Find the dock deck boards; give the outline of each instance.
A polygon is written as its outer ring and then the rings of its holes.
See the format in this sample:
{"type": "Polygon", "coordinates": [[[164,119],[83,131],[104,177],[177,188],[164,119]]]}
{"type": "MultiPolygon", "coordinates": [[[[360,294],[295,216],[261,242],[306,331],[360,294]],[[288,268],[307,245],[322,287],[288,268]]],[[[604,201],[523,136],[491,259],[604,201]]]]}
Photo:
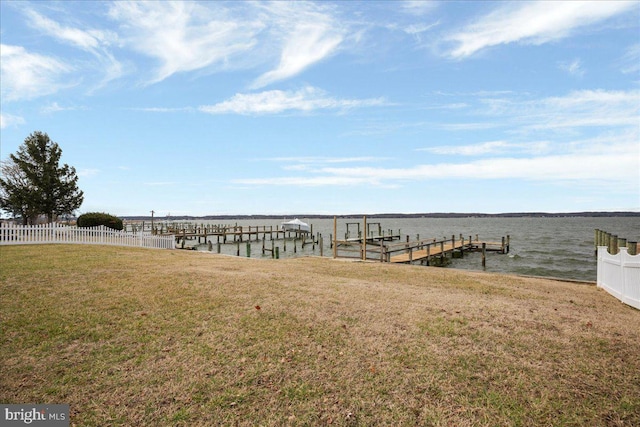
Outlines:
{"type": "Polygon", "coordinates": [[[425,259],[429,257],[438,256],[456,251],[465,250],[474,250],[480,248],[484,242],[487,252],[488,251],[502,251],[502,242],[485,242],[474,241],[470,243],[469,242],[455,241],[455,248],[451,241],[444,243],[442,246],[438,244],[432,245],[430,246],[429,251],[426,249],[414,249],[409,252],[396,255],[390,257],[390,263],[408,263],[425,259]]]}

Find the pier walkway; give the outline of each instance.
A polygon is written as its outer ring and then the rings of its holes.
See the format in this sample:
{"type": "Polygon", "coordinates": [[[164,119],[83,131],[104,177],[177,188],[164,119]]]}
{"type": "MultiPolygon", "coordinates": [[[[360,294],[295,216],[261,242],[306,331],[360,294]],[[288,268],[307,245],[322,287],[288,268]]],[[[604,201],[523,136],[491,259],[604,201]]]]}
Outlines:
{"type": "MultiPolygon", "coordinates": [[[[411,263],[416,261],[420,262],[425,261],[428,263],[432,257],[436,258],[449,255],[453,256],[457,253],[462,254],[466,251],[490,251],[504,253],[508,253],[508,244],[505,242],[484,242],[459,239],[452,238],[451,240],[433,241],[428,243],[420,242],[408,243],[404,248],[398,249],[404,253],[388,256],[388,262],[395,263],[411,263]]],[[[392,248],[387,248],[387,252],[391,253],[392,248]]]]}

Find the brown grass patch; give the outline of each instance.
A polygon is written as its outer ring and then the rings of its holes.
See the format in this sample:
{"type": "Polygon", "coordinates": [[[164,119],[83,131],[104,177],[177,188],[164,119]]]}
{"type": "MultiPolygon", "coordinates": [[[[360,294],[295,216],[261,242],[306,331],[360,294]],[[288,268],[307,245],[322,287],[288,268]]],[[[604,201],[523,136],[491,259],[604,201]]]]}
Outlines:
{"type": "Polygon", "coordinates": [[[147,250],[109,247],[55,245],[0,248],[1,401],[8,403],[70,403],[73,425],[576,425],[640,425],[640,312],[622,304],[597,287],[540,279],[412,266],[336,261],[325,259],[256,260],[192,252],[147,250]]]}

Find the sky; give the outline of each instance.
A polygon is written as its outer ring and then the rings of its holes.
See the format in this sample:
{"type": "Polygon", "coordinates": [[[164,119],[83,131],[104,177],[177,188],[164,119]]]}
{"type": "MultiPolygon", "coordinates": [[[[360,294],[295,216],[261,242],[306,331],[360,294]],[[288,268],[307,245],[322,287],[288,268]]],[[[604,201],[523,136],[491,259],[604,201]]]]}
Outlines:
{"type": "Polygon", "coordinates": [[[459,2],[453,1],[191,2],[1,1],[1,77],[0,159],[7,160],[33,131],[43,131],[62,148],[62,162],[76,168],[85,201],[76,213],[101,211],[116,215],[192,216],[242,214],[358,214],[443,212],[560,212],[640,210],[640,2],[608,1],[459,2]]]}

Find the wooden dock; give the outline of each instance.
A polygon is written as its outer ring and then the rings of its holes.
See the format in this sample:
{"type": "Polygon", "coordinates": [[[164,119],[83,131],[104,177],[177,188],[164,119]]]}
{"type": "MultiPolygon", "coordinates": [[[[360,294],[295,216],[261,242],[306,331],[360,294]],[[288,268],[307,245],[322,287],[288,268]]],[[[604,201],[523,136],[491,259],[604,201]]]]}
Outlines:
{"type": "Polygon", "coordinates": [[[465,252],[482,252],[484,261],[486,252],[509,253],[510,236],[503,237],[500,242],[479,240],[477,235],[476,239],[453,236],[449,239],[419,239],[412,241],[408,240],[404,243],[389,243],[381,239],[373,242],[369,239],[361,239],[335,240],[335,257],[348,258],[356,258],[364,260],[377,260],[382,262],[411,264],[417,262],[431,266],[433,260],[436,264],[441,264],[444,258],[462,257],[465,252]]]}
{"type": "MultiPolygon", "coordinates": [[[[379,223],[374,223],[378,229],[378,234],[373,233],[364,215],[362,230],[366,230],[366,234],[361,232],[360,223],[347,222],[347,232],[344,240],[339,240],[334,237],[333,245],[333,258],[353,258],[363,260],[376,260],[382,262],[410,264],[414,262],[429,265],[434,261],[438,265],[445,265],[446,257],[464,256],[464,252],[473,251],[481,251],[483,268],[486,264],[486,251],[492,251],[504,254],[509,252],[510,242],[510,236],[502,237],[501,242],[480,241],[477,234],[475,240],[470,235],[467,240],[461,233],[458,239],[454,234],[450,239],[420,239],[419,234],[413,242],[407,234],[405,243],[392,243],[395,239],[400,239],[400,231],[397,235],[392,232],[388,233],[381,233],[382,228],[379,223]],[[350,238],[349,226],[357,225],[358,237],[350,238]]],[[[332,236],[336,236],[337,228],[337,217],[334,217],[334,232],[332,236]]]]}
{"type": "MultiPolygon", "coordinates": [[[[463,257],[465,252],[482,252],[482,265],[485,266],[485,252],[508,253],[510,244],[508,235],[499,241],[481,241],[476,234],[475,239],[461,235],[439,239],[435,238],[423,239],[417,234],[414,240],[410,240],[410,236],[388,229],[383,229],[380,223],[367,223],[365,215],[362,227],[359,222],[348,222],[343,240],[336,239],[337,229],[337,217],[334,217],[333,233],[328,240],[334,258],[346,258],[404,264],[419,263],[425,265],[447,265],[449,258],[463,257]]],[[[240,257],[241,243],[246,245],[246,253],[249,258],[251,251],[251,242],[262,242],[261,255],[269,253],[275,258],[279,258],[279,250],[287,251],[287,242],[292,245],[294,255],[300,246],[303,250],[308,244],[315,250],[317,245],[320,250],[320,256],[324,256],[324,240],[320,232],[314,235],[312,224],[309,232],[298,230],[285,231],[276,225],[260,226],[221,225],[185,223],[151,223],[151,233],[157,235],[173,235],[177,246],[186,249],[194,249],[202,243],[206,244],[209,251],[221,252],[221,245],[234,245],[236,255],[240,257]],[[197,241],[195,245],[185,245],[186,241],[197,241]],[[282,248],[273,243],[279,239],[282,243],[282,248]]],[[[146,231],[144,222],[137,231],[146,231]]],[[[132,228],[139,226],[131,223],[132,228]]]]}
{"type": "Polygon", "coordinates": [[[440,258],[446,256],[454,257],[456,253],[461,255],[466,251],[490,251],[504,253],[508,253],[508,245],[505,246],[505,242],[494,242],[466,241],[462,239],[456,240],[456,239],[436,241],[425,244],[421,242],[413,243],[402,249],[403,253],[388,256],[388,262],[395,263],[403,263],[422,262],[426,261],[428,266],[432,258],[440,258]]]}
{"type": "Polygon", "coordinates": [[[177,242],[197,239],[198,243],[202,242],[206,243],[211,239],[215,239],[215,242],[223,244],[240,242],[259,241],[261,237],[263,241],[269,239],[269,240],[292,239],[300,239],[304,240],[309,235],[313,236],[313,232],[308,233],[303,231],[291,230],[284,231],[280,228],[272,226],[237,226],[201,225],[203,226],[179,227],[168,227],[165,231],[161,229],[157,234],[171,234],[175,236],[177,242]]]}

